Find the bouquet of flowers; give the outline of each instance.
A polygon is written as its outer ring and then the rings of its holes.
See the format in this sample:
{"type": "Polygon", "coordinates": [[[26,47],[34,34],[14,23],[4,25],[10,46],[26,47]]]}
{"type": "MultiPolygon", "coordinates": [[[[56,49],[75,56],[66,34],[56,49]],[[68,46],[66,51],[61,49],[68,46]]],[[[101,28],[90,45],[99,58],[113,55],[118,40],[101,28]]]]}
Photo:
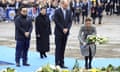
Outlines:
{"type": "Polygon", "coordinates": [[[86,69],[81,68],[79,67],[79,63],[77,59],[73,67],[73,70],[70,72],[120,72],[120,66],[116,67],[111,64],[110,63],[107,67],[99,68],[86,69]]]}
{"type": "Polygon", "coordinates": [[[88,35],[86,41],[88,43],[95,43],[97,40],[97,36],[95,35],[88,35]]]}
{"type": "Polygon", "coordinates": [[[96,68],[90,69],[84,69],[79,67],[79,63],[77,59],[73,67],[73,70],[70,72],[102,72],[98,69],[94,69],[96,68]]]}
{"type": "Polygon", "coordinates": [[[103,44],[107,42],[108,42],[108,38],[104,37],[100,36],[102,37],[97,37],[97,41],[99,44],[103,44]]]}
{"type": "Polygon", "coordinates": [[[58,66],[55,66],[53,65],[48,64],[46,65],[42,67],[41,67],[34,72],[70,72],[70,71],[66,69],[62,69],[58,66]]]}
{"type": "Polygon", "coordinates": [[[87,43],[96,43],[103,44],[107,42],[109,40],[105,37],[96,35],[88,35],[87,39],[86,40],[87,43]]]}
{"type": "Polygon", "coordinates": [[[110,64],[106,67],[101,68],[101,71],[104,72],[120,72],[120,66],[116,67],[111,64],[110,64]]]}
{"type": "Polygon", "coordinates": [[[13,68],[8,67],[8,68],[1,70],[0,72],[15,72],[17,71],[13,68]]]}

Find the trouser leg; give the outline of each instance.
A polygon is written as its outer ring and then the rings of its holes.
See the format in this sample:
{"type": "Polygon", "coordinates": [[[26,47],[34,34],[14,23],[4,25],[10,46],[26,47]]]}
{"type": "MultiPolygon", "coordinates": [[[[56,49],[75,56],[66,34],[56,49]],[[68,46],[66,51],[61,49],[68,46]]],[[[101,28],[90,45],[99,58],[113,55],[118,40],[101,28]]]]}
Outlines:
{"type": "Polygon", "coordinates": [[[26,64],[28,60],[28,51],[30,43],[30,41],[26,39],[24,43],[23,54],[23,64],[26,64]]]}
{"type": "Polygon", "coordinates": [[[61,54],[61,58],[60,62],[61,66],[64,66],[64,57],[65,49],[67,41],[67,36],[64,36],[62,39],[62,45],[61,54]]]}
{"type": "Polygon", "coordinates": [[[88,58],[90,57],[86,56],[85,57],[85,69],[88,69],[88,58]]]}
{"type": "Polygon", "coordinates": [[[16,42],[16,46],[15,59],[16,63],[20,63],[20,59],[22,55],[23,47],[24,43],[23,42],[25,41],[18,41],[16,42]]]}
{"type": "Polygon", "coordinates": [[[55,52],[55,63],[56,65],[60,65],[61,52],[62,44],[62,39],[59,37],[55,37],[55,43],[56,47],[55,52]]]}

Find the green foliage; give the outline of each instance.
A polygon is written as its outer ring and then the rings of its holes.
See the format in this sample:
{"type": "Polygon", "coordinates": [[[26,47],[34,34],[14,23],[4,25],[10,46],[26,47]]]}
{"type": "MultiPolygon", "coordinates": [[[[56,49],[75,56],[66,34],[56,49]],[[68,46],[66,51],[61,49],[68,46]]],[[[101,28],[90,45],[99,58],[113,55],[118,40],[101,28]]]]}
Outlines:
{"type": "Polygon", "coordinates": [[[105,37],[94,35],[89,35],[86,40],[87,43],[96,43],[96,42],[100,44],[103,44],[107,42],[109,40],[105,37]]]}
{"type": "Polygon", "coordinates": [[[114,71],[114,66],[111,64],[109,64],[107,68],[107,70],[112,71],[114,71]]]}
{"type": "Polygon", "coordinates": [[[76,58],[75,64],[74,64],[72,72],[79,72],[79,63],[77,59],[76,58]]]}
{"type": "Polygon", "coordinates": [[[95,35],[90,35],[87,37],[87,41],[85,42],[90,43],[95,43],[97,39],[97,36],[95,35]]]}
{"type": "Polygon", "coordinates": [[[110,72],[120,72],[120,66],[116,67],[111,64],[110,64],[105,68],[106,67],[101,68],[101,71],[110,72]]]}
{"type": "Polygon", "coordinates": [[[9,67],[7,68],[2,71],[0,71],[1,72],[15,72],[15,69],[9,67]]]}
{"type": "Polygon", "coordinates": [[[53,70],[51,69],[49,64],[47,64],[47,65],[42,67],[42,71],[40,72],[53,72],[53,70]]]}
{"type": "Polygon", "coordinates": [[[103,67],[102,66],[101,71],[106,71],[106,69],[107,68],[103,67]]]}
{"type": "Polygon", "coordinates": [[[73,67],[73,69],[74,69],[78,68],[79,70],[79,63],[77,59],[76,59],[75,63],[73,67]]]}
{"type": "Polygon", "coordinates": [[[119,72],[120,72],[120,66],[118,66],[115,70],[119,72]]]}
{"type": "Polygon", "coordinates": [[[37,72],[60,72],[60,67],[58,66],[56,66],[48,64],[44,66],[36,71],[37,72]]]}

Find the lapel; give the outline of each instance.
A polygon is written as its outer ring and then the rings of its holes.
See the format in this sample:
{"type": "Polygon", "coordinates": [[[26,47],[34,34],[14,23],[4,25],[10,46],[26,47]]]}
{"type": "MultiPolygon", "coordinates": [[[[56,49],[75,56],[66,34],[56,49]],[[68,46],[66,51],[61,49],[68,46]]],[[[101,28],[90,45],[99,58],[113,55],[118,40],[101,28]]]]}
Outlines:
{"type": "Polygon", "coordinates": [[[69,15],[68,14],[68,10],[66,10],[65,22],[66,20],[67,22],[67,18],[69,15]]]}
{"type": "Polygon", "coordinates": [[[62,9],[60,7],[60,13],[62,17],[63,21],[64,19],[64,15],[62,9]]]}

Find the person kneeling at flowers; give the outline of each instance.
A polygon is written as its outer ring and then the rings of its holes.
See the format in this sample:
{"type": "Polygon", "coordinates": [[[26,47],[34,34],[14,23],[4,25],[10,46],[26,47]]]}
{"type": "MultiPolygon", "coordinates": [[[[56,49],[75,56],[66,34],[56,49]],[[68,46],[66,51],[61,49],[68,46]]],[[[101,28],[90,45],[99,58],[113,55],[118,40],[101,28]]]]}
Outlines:
{"type": "Polygon", "coordinates": [[[91,19],[90,18],[86,18],[85,23],[85,25],[81,27],[79,33],[78,37],[80,42],[80,47],[82,56],[84,56],[85,60],[85,68],[87,69],[91,69],[92,68],[92,64],[91,66],[92,63],[92,60],[95,55],[96,51],[96,47],[95,42],[89,41],[88,42],[88,37],[91,35],[96,35],[96,28],[91,25],[91,19]]]}

